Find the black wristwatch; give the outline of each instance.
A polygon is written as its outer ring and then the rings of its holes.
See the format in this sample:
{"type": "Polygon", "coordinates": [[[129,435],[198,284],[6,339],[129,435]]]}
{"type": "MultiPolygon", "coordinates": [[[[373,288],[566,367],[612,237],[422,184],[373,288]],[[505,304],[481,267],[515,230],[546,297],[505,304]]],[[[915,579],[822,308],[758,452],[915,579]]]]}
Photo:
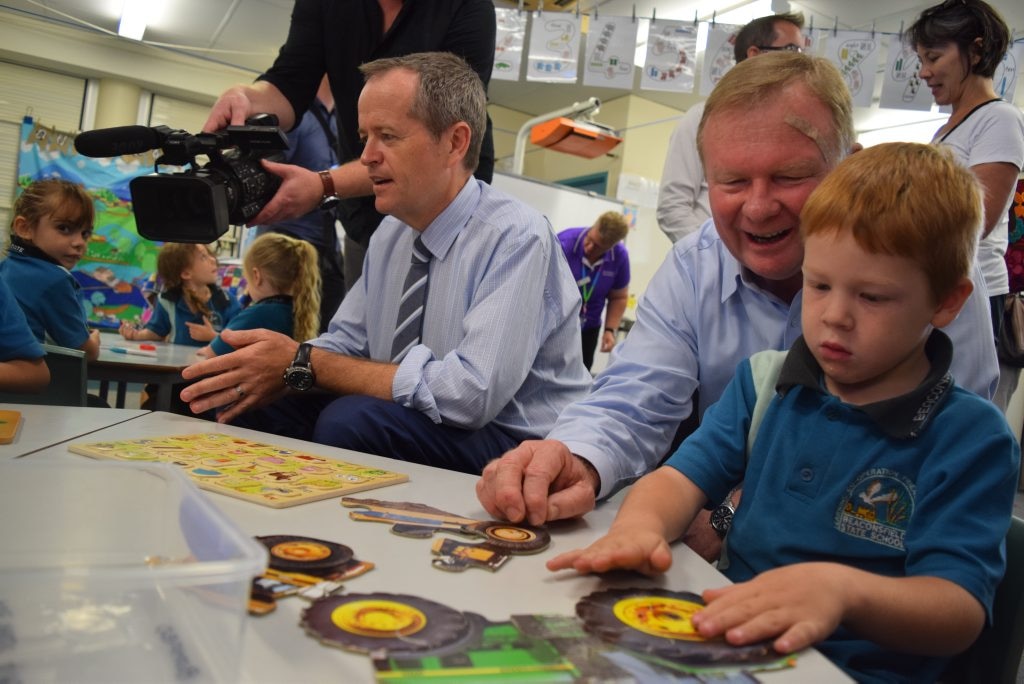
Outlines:
{"type": "Polygon", "coordinates": [[[302,392],[310,390],[315,384],[315,376],[310,359],[312,345],[308,343],[301,343],[292,363],[284,372],[283,378],[286,385],[295,390],[302,392]]]}
{"type": "Polygon", "coordinates": [[[731,526],[735,512],[735,508],[730,495],[712,511],[710,518],[710,525],[715,530],[719,537],[724,539],[731,526]]]}

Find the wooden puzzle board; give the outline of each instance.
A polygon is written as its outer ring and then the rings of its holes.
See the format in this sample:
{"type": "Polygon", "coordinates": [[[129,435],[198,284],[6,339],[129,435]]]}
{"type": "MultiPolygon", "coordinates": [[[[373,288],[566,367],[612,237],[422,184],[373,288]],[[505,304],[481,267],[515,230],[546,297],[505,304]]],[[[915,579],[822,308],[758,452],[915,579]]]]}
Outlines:
{"type": "Polygon", "coordinates": [[[99,459],[172,463],[181,467],[201,488],[275,508],[282,508],[363,491],[407,481],[408,475],[315,455],[297,450],[218,433],[203,433],[70,445],[69,450],[75,453],[99,459]]]}

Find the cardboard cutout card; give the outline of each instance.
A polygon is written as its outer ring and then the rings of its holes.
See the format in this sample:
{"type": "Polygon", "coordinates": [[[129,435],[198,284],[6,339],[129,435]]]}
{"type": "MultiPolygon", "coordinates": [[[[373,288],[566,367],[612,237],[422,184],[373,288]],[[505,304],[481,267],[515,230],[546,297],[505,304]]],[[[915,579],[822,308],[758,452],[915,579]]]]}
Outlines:
{"type": "MultiPolygon", "coordinates": [[[[764,658],[751,657],[752,650],[728,646],[712,661],[700,654],[656,656],[648,650],[633,650],[594,635],[587,622],[572,616],[544,615],[513,615],[506,621],[492,622],[473,612],[462,612],[421,597],[384,593],[332,596],[313,602],[304,612],[300,623],[310,635],[327,645],[372,656],[378,682],[409,681],[519,681],[525,677],[538,681],[643,682],[647,681],[730,684],[750,684],[758,681],[750,672],[792,667],[796,659],[775,654],[764,658]]],[[[629,629],[652,628],[644,635],[656,639],[687,632],[688,619],[680,618],[695,595],[653,589],[636,589],[594,593],[579,603],[593,606],[631,601],[625,614],[629,629]],[[653,613],[642,607],[653,597],[657,606],[653,613]]]]}
{"type": "Polygon", "coordinates": [[[264,615],[274,610],[278,599],[295,595],[312,600],[332,595],[343,588],[342,581],[356,577],[374,568],[374,564],[355,559],[349,547],[333,542],[308,537],[289,535],[256,536],[256,539],[269,549],[269,568],[252,582],[248,612],[255,615],[264,615]]]}
{"type": "Polygon", "coordinates": [[[431,563],[437,568],[452,571],[460,571],[473,566],[495,571],[504,564],[508,556],[533,553],[544,550],[550,543],[550,534],[543,529],[497,521],[471,519],[418,503],[386,501],[345,497],[341,501],[343,506],[362,509],[349,512],[352,520],[392,523],[391,531],[399,535],[414,538],[430,538],[435,532],[442,530],[484,539],[482,543],[472,544],[450,541],[435,544],[433,550],[439,557],[431,563]]]}

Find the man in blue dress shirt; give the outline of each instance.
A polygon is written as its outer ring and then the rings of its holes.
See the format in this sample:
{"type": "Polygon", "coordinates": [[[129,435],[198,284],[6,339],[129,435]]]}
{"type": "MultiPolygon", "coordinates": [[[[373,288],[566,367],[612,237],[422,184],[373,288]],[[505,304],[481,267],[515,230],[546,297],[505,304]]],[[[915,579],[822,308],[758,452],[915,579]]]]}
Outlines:
{"type": "Polygon", "coordinates": [[[448,53],[421,53],[375,61],[361,67],[368,78],[359,101],[360,129],[366,144],[361,158],[373,183],[377,210],[388,215],[370,241],[363,276],[344,299],[327,332],[304,346],[271,331],[225,331],[222,338],[239,351],[195,364],[183,372],[186,380],[211,375],[181,392],[196,413],[227,405],[218,419],[333,445],[473,473],[519,441],[546,435],[565,406],[583,396],[591,381],[582,361],[579,321],[580,295],[547,220],[535,209],[471,177],[478,160],[486,119],[483,83],[462,59],[448,53]],[[422,243],[430,265],[420,340],[395,357],[392,350],[415,241],[422,243]]]}

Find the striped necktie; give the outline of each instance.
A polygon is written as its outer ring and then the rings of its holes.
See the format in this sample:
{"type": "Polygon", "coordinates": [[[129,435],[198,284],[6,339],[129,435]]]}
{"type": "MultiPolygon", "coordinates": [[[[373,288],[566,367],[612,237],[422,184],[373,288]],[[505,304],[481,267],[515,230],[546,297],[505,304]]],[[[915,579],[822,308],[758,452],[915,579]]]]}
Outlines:
{"type": "Polygon", "coordinates": [[[400,303],[391,354],[392,363],[399,363],[411,348],[419,343],[422,330],[423,315],[427,291],[430,259],[431,255],[424,245],[421,236],[417,236],[412,249],[411,264],[406,278],[400,303]]]}

